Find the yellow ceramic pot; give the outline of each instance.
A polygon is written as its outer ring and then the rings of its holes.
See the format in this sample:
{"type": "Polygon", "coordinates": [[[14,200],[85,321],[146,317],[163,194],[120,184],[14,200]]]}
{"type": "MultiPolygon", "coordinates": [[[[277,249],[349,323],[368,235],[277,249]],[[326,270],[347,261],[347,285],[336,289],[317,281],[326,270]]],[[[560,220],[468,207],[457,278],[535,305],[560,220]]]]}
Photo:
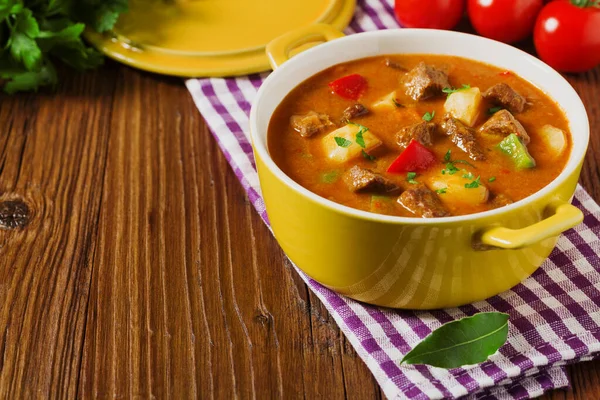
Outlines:
{"type": "Polygon", "coordinates": [[[428,309],[461,305],[490,297],[510,288],[533,273],[549,255],[556,243],[559,234],[581,222],[583,213],[569,203],[575,190],[589,138],[589,125],[585,109],[578,95],[562,76],[537,59],[513,47],[477,36],[445,31],[400,29],[365,33],[339,38],[340,34],[331,28],[320,25],[286,35],[267,47],[274,64],[282,63],[293,48],[310,40],[332,40],[306,51],[283,63],[262,85],[251,111],[251,133],[261,186],[273,232],[285,252],[296,265],[317,281],[342,294],[369,303],[397,308],[428,309]],[[270,157],[267,144],[267,128],[275,108],[292,89],[307,78],[326,68],[341,62],[370,56],[395,53],[444,54],[466,57],[511,70],[539,87],[558,102],[568,117],[573,138],[572,152],[565,169],[553,182],[534,195],[506,207],[478,214],[434,219],[403,218],[368,213],[337,204],[310,192],[293,181],[280,170],[270,157]]]}

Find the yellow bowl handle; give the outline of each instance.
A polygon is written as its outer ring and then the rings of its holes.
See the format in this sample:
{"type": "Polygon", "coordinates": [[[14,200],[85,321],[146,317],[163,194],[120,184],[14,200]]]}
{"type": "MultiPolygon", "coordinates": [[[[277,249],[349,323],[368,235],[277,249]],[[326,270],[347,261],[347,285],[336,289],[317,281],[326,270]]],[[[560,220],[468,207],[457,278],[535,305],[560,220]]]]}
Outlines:
{"type": "Polygon", "coordinates": [[[287,33],[271,41],[266,47],[266,52],[272,68],[275,69],[289,59],[291,51],[299,47],[312,42],[321,42],[330,41],[344,36],[344,34],[329,24],[313,24],[287,33]]]}
{"type": "Polygon", "coordinates": [[[557,205],[552,206],[555,214],[539,222],[524,228],[515,230],[502,227],[493,227],[481,233],[480,242],[485,245],[505,249],[515,249],[525,247],[551,237],[557,236],[561,233],[581,223],[583,219],[583,213],[577,208],[569,203],[562,202],[557,205]]]}

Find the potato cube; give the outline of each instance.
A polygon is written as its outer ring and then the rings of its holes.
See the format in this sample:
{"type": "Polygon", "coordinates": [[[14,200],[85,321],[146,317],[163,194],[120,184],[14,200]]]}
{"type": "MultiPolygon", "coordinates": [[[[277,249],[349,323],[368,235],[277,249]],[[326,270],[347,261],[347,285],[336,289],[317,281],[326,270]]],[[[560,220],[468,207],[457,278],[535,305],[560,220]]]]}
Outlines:
{"type": "Polygon", "coordinates": [[[551,125],[544,125],[539,132],[541,138],[551,154],[556,157],[560,156],[565,150],[567,146],[567,139],[564,131],[551,125]]]}
{"type": "Polygon", "coordinates": [[[356,157],[361,156],[363,150],[368,153],[371,150],[381,145],[382,143],[377,136],[366,130],[359,125],[348,124],[343,127],[336,130],[323,137],[322,142],[323,149],[328,158],[339,163],[345,162],[356,157]],[[357,143],[357,135],[361,130],[364,143],[364,148],[357,143]]]}
{"type": "Polygon", "coordinates": [[[396,98],[396,91],[394,91],[381,98],[371,105],[371,109],[378,111],[386,111],[396,109],[397,107],[395,102],[396,98]]]}
{"type": "Polygon", "coordinates": [[[452,116],[470,127],[474,126],[480,113],[482,100],[482,96],[479,88],[475,87],[455,92],[449,95],[444,105],[444,110],[452,116]]]}
{"type": "Polygon", "coordinates": [[[463,171],[459,171],[452,175],[443,175],[435,176],[429,180],[429,185],[432,190],[438,191],[440,199],[444,202],[450,204],[459,204],[478,205],[487,202],[489,195],[489,191],[486,186],[480,183],[474,184],[475,176],[463,177],[467,172],[463,171]],[[466,184],[470,187],[465,187],[466,184]]]}

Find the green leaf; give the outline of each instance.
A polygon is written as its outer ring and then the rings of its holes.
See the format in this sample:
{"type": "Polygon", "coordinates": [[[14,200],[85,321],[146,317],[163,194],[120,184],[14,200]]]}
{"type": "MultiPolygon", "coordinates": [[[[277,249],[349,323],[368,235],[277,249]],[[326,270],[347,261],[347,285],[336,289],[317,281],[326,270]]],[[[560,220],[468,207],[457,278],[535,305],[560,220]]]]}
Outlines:
{"type": "Polygon", "coordinates": [[[424,121],[429,122],[435,117],[435,111],[425,113],[422,118],[424,121]]]}
{"type": "Polygon", "coordinates": [[[443,188],[441,188],[436,190],[436,193],[441,194],[445,194],[447,191],[447,187],[443,188]]]}
{"type": "Polygon", "coordinates": [[[460,170],[455,166],[453,162],[450,162],[446,164],[446,167],[442,172],[443,175],[447,174],[449,175],[453,175],[460,170]]]}
{"type": "Polygon", "coordinates": [[[486,361],[490,355],[494,354],[506,341],[508,332],[508,314],[493,312],[485,312],[448,323],[435,330],[404,357],[400,363],[413,364],[424,364],[442,368],[455,368],[467,365],[477,364],[486,361]]]}
{"type": "Polygon", "coordinates": [[[476,179],[471,182],[464,185],[465,188],[477,188],[479,187],[481,183],[480,182],[480,177],[479,175],[476,179]]]}
{"type": "Polygon", "coordinates": [[[463,84],[461,88],[449,88],[451,87],[443,88],[442,91],[443,93],[450,94],[461,91],[470,89],[471,87],[471,86],[467,84],[463,84]]]}
{"type": "MultiPolygon", "coordinates": [[[[81,23],[74,24],[67,20],[63,20],[61,23],[66,25],[64,28],[55,30],[44,30],[40,32],[38,38],[43,39],[52,39],[55,41],[76,41],[80,39],[81,35],[85,29],[85,24],[81,23]]],[[[58,27],[56,26],[50,26],[50,29],[58,27]]]]}
{"type": "Polygon", "coordinates": [[[355,140],[358,145],[362,148],[364,149],[366,146],[364,141],[363,134],[369,130],[369,128],[360,124],[349,121],[348,120],[348,124],[353,125],[359,127],[359,131],[356,133],[355,140]]]}
{"type": "Polygon", "coordinates": [[[329,184],[336,182],[338,179],[340,174],[339,171],[333,170],[335,171],[330,171],[322,174],[321,177],[321,182],[329,184]]]}
{"type": "Polygon", "coordinates": [[[468,172],[462,175],[462,177],[466,179],[470,179],[470,180],[474,179],[474,175],[470,172],[468,172]]]}
{"type": "Polygon", "coordinates": [[[46,9],[46,15],[47,17],[56,15],[61,14],[65,15],[69,12],[71,5],[71,0],[49,0],[48,5],[46,9]]]}
{"type": "Polygon", "coordinates": [[[575,6],[581,8],[585,8],[589,7],[600,8],[600,0],[571,0],[571,3],[575,6]]]}
{"type": "Polygon", "coordinates": [[[39,71],[21,71],[0,69],[0,77],[11,80],[4,85],[4,92],[11,94],[21,91],[37,91],[40,86],[54,86],[57,82],[57,74],[52,64],[48,63],[42,67],[39,71]]]}
{"type": "Polygon", "coordinates": [[[417,175],[417,173],[415,172],[408,172],[407,175],[407,182],[411,184],[418,184],[418,183],[415,179],[417,175]]]}
{"type": "Polygon", "coordinates": [[[337,135],[334,139],[337,145],[340,147],[346,148],[350,146],[352,143],[351,141],[346,139],[342,137],[337,137],[337,135]]]}
{"type": "Polygon", "coordinates": [[[488,182],[494,182],[496,179],[496,177],[490,177],[488,180],[488,182]]]}
{"type": "Polygon", "coordinates": [[[42,53],[35,40],[22,33],[14,33],[11,38],[10,51],[13,58],[17,63],[23,63],[23,64],[27,70],[32,71],[38,68],[42,59],[42,53]]]}
{"type": "MultiPolygon", "coordinates": [[[[447,164],[447,170],[448,168],[448,164],[464,164],[476,169],[477,167],[467,161],[463,160],[451,160],[451,150],[449,149],[445,154],[443,161],[447,164]]],[[[454,165],[450,169],[455,172],[458,170],[454,170],[454,165]]]]}
{"type": "Polygon", "coordinates": [[[9,15],[13,14],[17,14],[21,12],[23,8],[23,5],[13,0],[2,0],[4,1],[0,1],[0,20],[2,20],[6,19],[9,15]]]}
{"type": "Polygon", "coordinates": [[[9,93],[24,90],[36,90],[41,86],[56,85],[57,77],[52,62],[58,60],[70,66],[81,70],[96,67],[102,64],[103,58],[99,52],[84,43],[81,36],[87,24],[100,31],[111,29],[121,13],[127,10],[129,0],[0,0],[0,23],[5,24],[0,30],[0,44],[5,51],[0,54],[0,74],[4,80],[4,90],[9,93]]]}
{"type": "Polygon", "coordinates": [[[493,107],[488,109],[488,114],[492,115],[503,109],[504,108],[499,106],[497,107],[493,107]]]}
{"type": "Polygon", "coordinates": [[[449,149],[445,154],[443,161],[447,163],[451,161],[451,150],[449,149]]]}
{"type": "Polygon", "coordinates": [[[373,161],[377,158],[369,154],[363,149],[362,152],[362,156],[366,159],[370,161],[373,161]]]}
{"type": "Polygon", "coordinates": [[[356,135],[355,140],[358,145],[362,148],[364,149],[366,147],[363,136],[363,130],[360,130],[356,135]]]}
{"type": "Polygon", "coordinates": [[[24,8],[17,16],[15,22],[13,30],[14,32],[18,32],[26,35],[30,38],[35,39],[39,35],[40,31],[38,23],[36,19],[33,15],[33,13],[30,9],[24,8]]]}
{"type": "Polygon", "coordinates": [[[80,0],[74,5],[72,13],[78,21],[85,23],[98,32],[104,32],[112,29],[116,23],[120,14],[128,11],[128,0],[105,0],[101,1],[97,0],[80,0]]]}

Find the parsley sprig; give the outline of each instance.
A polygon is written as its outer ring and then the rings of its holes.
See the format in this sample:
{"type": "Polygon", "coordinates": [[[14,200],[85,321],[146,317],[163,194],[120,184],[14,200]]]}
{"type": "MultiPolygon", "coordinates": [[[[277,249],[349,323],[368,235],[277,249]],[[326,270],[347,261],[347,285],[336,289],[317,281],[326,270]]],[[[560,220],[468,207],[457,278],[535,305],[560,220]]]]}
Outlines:
{"type": "Polygon", "coordinates": [[[5,51],[0,53],[0,78],[5,82],[3,88],[5,92],[10,94],[20,91],[35,91],[41,86],[56,86],[58,79],[54,63],[59,61],[77,70],[83,70],[98,67],[103,61],[101,54],[84,43],[81,36],[86,26],[100,32],[111,30],[121,13],[127,11],[128,0],[0,0],[0,20],[1,30],[0,43],[5,51]]]}

